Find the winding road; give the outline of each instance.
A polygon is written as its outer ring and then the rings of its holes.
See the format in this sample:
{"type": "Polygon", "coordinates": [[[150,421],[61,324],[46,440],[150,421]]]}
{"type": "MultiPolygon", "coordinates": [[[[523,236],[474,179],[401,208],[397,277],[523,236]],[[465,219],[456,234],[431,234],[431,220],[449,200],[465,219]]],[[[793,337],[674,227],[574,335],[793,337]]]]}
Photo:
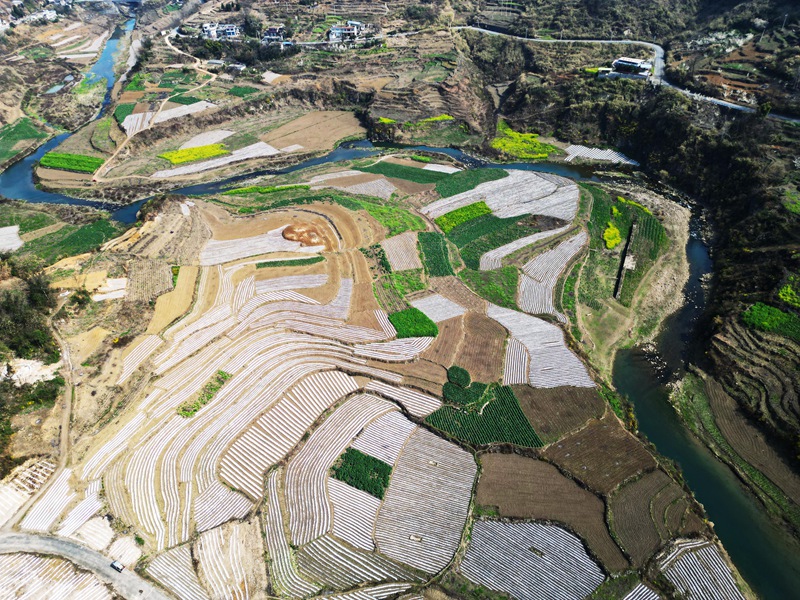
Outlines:
{"type": "Polygon", "coordinates": [[[92,572],[103,582],[111,585],[117,594],[128,600],[172,600],[172,596],[168,595],[132,571],[127,569],[120,573],[110,567],[110,559],[86,547],[65,539],[48,536],[20,533],[0,533],[0,554],[23,552],[57,556],[67,559],[78,567],[92,572]]]}

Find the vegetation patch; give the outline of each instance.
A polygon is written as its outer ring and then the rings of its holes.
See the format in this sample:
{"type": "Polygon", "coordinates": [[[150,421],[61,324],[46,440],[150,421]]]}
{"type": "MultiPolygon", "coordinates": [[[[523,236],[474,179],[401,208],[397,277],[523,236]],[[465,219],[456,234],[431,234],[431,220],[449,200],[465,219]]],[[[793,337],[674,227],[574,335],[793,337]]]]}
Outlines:
{"type": "Polygon", "coordinates": [[[513,130],[503,119],[498,121],[497,131],[498,135],[491,142],[491,147],[511,157],[528,160],[546,159],[550,154],[557,153],[558,149],[554,146],[539,141],[539,134],[524,133],[520,133],[513,130]]]}
{"type": "Polygon", "coordinates": [[[298,259],[276,260],[256,263],[256,269],[275,267],[295,267],[305,266],[318,263],[326,259],[322,256],[315,256],[313,257],[298,259]]]}
{"type": "Polygon", "coordinates": [[[185,95],[181,94],[181,95],[174,96],[170,98],[170,101],[181,105],[191,105],[197,103],[201,101],[199,98],[192,96],[185,95]]]}
{"type": "Polygon", "coordinates": [[[222,193],[225,195],[236,195],[259,194],[269,194],[277,192],[296,189],[303,190],[309,190],[311,186],[304,184],[295,184],[297,185],[275,186],[252,186],[228,190],[222,193]]]}
{"type": "Polygon", "coordinates": [[[401,207],[380,204],[373,202],[358,200],[357,203],[382,225],[387,229],[387,238],[408,231],[423,231],[425,228],[425,224],[422,218],[401,207]]]}
{"type": "Polygon", "coordinates": [[[483,215],[491,214],[492,211],[484,201],[480,201],[463,207],[447,213],[435,219],[436,224],[441,228],[444,233],[448,233],[454,228],[483,215]]]}
{"type": "Polygon", "coordinates": [[[742,315],[744,322],[751,327],[800,341],[800,317],[793,313],[786,312],[774,307],[759,302],[748,308],[742,315]]]}
{"type": "Polygon", "coordinates": [[[413,307],[401,311],[389,314],[388,317],[397,332],[397,338],[424,337],[434,337],[438,335],[438,328],[436,324],[421,311],[413,307]]]}
{"type": "Polygon", "coordinates": [[[516,296],[518,285],[518,271],[516,267],[506,266],[499,269],[488,271],[482,271],[466,268],[460,272],[459,276],[466,285],[481,297],[499,306],[511,309],[518,310],[516,303],[516,296]]]}
{"type": "Polygon", "coordinates": [[[448,256],[448,252],[444,236],[437,232],[422,232],[418,234],[418,239],[422,253],[423,263],[426,270],[431,277],[439,277],[453,275],[454,273],[448,256]]]}
{"type": "Polygon", "coordinates": [[[783,204],[785,208],[794,214],[800,215],[800,193],[796,190],[787,190],[784,197],[783,204]]]}
{"type": "Polygon", "coordinates": [[[372,165],[363,167],[358,167],[357,169],[364,172],[383,175],[387,177],[406,180],[421,184],[433,184],[448,177],[448,174],[429,170],[382,161],[372,165]]]}
{"type": "Polygon", "coordinates": [[[216,373],[213,379],[204,386],[199,395],[194,401],[187,401],[180,405],[177,409],[178,414],[186,418],[192,417],[204,406],[210,402],[222,386],[233,376],[221,370],[216,373]]]}
{"type": "Polygon", "coordinates": [[[47,264],[51,264],[63,258],[92,251],[101,245],[119,234],[120,230],[108,220],[102,219],[80,227],[68,225],[53,233],[39,237],[26,243],[22,250],[26,254],[31,254],[39,257],[47,264]]]}
{"type": "Polygon", "coordinates": [[[406,270],[398,272],[392,272],[389,277],[393,286],[399,295],[402,297],[414,292],[426,289],[426,286],[422,278],[423,272],[421,269],[415,269],[411,270],[406,270]]]}
{"type": "MultiPolygon", "coordinates": [[[[544,445],[521,410],[519,403],[510,387],[473,383],[467,388],[461,388],[459,399],[470,400],[464,404],[445,397],[445,401],[456,406],[444,406],[427,417],[425,422],[432,426],[455,437],[475,445],[488,445],[496,443],[507,443],[525,447],[539,447],[544,445]],[[468,391],[475,388],[474,392],[468,391]]],[[[458,387],[450,382],[444,385],[458,387]]]]}
{"type": "Polygon", "coordinates": [[[219,143],[189,148],[166,152],[157,156],[167,160],[172,164],[181,164],[228,154],[229,153],[224,144],[219,143]]]}
{"type": "Polygon", "coordinates": [[[360,490],[364,491],[379,499],[383,499],[385,492],[388,487],[392,470],[392,466],[378,459],[353,448],[347,448],[344,454],[340,456],[331,468],[331,474],[334,478],[360,490]]]}
{"type": "Polygon", "coordinates": [[[259,91],[260,89],[249,86],[235,86],[228,90],[228,94],[238,97],[244,97],[250,95],[259,91]]]}
{"type": "Polygon", "coordinates": [[[785,285],[780,288],[778,295],[781,300],[793,308],[800,308],[800,293],[798,293],[798,285],[800,285],[800,276],[795,275],[791,275],[785,285]]]}
{"type": "Polygon", "coordinates": [[[48,152],[42,158],[40,162],[41,166],[48,168],[75,172],[92,174],[104,164],[104,159],[96,157],[74,154],[64,153],[48,152]]]}
{"type": "Polygon", "coordinates": [[[29,118],[25,117],[5,126],[0,127],[0,164],[12,158],[21,150],[20,143],[28,140],[33,141],[45,138],[46,134],[39,130],[29,118]]]}
{"type": "Polygon", "coordinates": [[[42,211],[15,206],[10,203],[0,205],[0,227],[6,227],[16,225],[20,227],[19,232],[22,234],[55,224],[57,220],[49,214],[42,211]]]}
{"type": "Polygon", "coordinates": [[[614,249],[620,244],[622,240],[620,231],[612,222],[608,222],[603,234],[603,238],[605,245],[607,249],[614,249]]]}
{"type": "Polygon", "coordinates": [[[124,104],[117,105],[114,111],[114,116],[118,123],[122,123],[125,119],[132,114],[135,109],[136,104],[132,103],[126,103],[124,104]]]}
{"type": "Polygon", "coordinates": [[[412,160],[423,163],[429,163],[432,161],[431,157],[426,156],[422,155],[412,155],[411,158],[412,160]]]}
{"type": "Polygon", "coordinates": [[[436,183],[436,190],[442,198],[453,196],[473,189],[482,183],[498,180],[508,176],[508,172],[502,169],[497,169],[485,168],[483,169],[471,169],[452,174],[436,183]]]}

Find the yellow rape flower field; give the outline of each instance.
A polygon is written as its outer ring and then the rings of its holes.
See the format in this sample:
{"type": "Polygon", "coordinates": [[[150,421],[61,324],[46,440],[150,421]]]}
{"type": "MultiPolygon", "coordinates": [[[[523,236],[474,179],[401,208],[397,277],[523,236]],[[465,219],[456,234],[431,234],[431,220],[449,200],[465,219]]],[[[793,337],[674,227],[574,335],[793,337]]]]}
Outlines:
{"type": "Polygon", "coordinates": [[[214,157],[229,154],[224,144],[218,143],[190,148],[166,152],[158,156],[167,160],[172,164],[181,164],[214,157]]]}

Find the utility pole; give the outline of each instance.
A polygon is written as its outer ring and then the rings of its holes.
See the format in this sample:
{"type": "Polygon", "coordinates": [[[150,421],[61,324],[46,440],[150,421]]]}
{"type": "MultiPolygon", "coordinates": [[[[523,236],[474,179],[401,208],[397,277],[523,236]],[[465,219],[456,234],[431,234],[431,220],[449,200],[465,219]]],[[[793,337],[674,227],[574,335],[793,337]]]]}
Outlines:
{"type": "Polygon", "coordinates": [[[789,13],[785,14],[782,26],[782,29],[785,29],[786,23],[788,18],[788,14],[789,13]]]}

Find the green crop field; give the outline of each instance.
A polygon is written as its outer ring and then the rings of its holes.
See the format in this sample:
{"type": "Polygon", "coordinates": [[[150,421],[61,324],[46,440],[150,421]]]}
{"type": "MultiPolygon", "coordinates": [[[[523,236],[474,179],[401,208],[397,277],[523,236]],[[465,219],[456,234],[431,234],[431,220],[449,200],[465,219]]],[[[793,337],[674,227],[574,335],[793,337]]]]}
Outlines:
{"type": "Polygon", "coordinates": [[[508,176],[508,172],[502,169],[496,169],[487,168],[483,169],[471,169],[452,174],[436,183],[436,190],[442,198],[452,196],[473,189],[482,183],[498,180],[508,176]]]}
{"type": "Polygon", "coordinates": [[[16,225],[20,226],[20,234],[22,234],[42,228],[56,223],[58,221],[54,217],[44,212],[18,207],[11,204],[0,204],[0,227],[6,227],[16,225]]]}
{"type": "Polygon", "coordinates": [[[172,164],[181,164],[229,154],[224,144],[218,143],[166,152],[157,156],[167,160],[172,164]]]}
{"type": "Polygon", "coordinates": [[[248,86],[235,86],[228,90],[228,94],[238,97],[244,97],[258,92],[260,89],[248,86]]]}
{"type": "Polygon", "coordinates": [[[448,177],[448,174],[435,171],[431,171],[420,168],[396,164],[383,161],[373,165],[362,167],[358,167],[357,170],[370,173],[379,174],[389,177],[402,179],[422,184],[432,184],[448,177]]]}
{"type": "Polygon", "coordinates": [[[793,313],[783,311],[779,309],[759,302],[750,307],[742,313],[742,320],[751,327],[790,338],[796,341],[800,341],[800,317],[793,313]]]}
{"type": "Polygon", "coordinates": [[[41,158],[40,165],[48,168],[81,173],[93,173],[103,165],[105,159],[82,155],[64,153],[48,152],[41,158]]]}
{"type": "Polygon", "coordinates": [[[46,138],[46,134],[39,130],[29,118],[25,117],[0,128],[0,164],[14,157],[22,148],[20,142],[40,140],[46,138]]]}
{"type": "Polygon", "coordinates": [[[241,188],[237,188],[225,191],[222,195],[230,195],[269,194],[281,191],[296,190],[296,189],[309,190],[311,186],[303,184],[299,184],[297,185],[275,186],[252,186],[241,188]]]}
{"type": "Polygon", "coordinates": [[[114,111],[114,116],[118,123],[122,123],[126,117],[132,114],[134,110],[136,105],[133,103],[126,103],[124,104],[117,105],[114,111]]]}
{"type": "Polygon", "coordinates": [[[460,272],[459,276],[465,284],[477,294],[487,300],[502,307],[518,310],[516,303],[516,296],[518,284],[518,271],[516,267],[507,266],[491,271],[479,271],[466,268],[460,272]]]}
{"type": "Polygon", "coordinates": [[[262,268],[283,267],[295,267],[311,265],[325,260],[324,256],[315,256],[310,258],[296,259],[278,260],[256,263],[256,268],[258,269],[262,268]]]}
{"type": "Polygon", "coordinates": [[[347,448],[344,454],[340,456],[331,468],[331,474],[334,478],[365,492],[379,499],[383,499],[385,492],[388,487],[393,466],[353,448],[347,448]]]}
{"type": "Polygon", "coordinates": [[[422,218],[401,207],[380,204],[363,200],[356,201],[374,218],[387,229],[387,238],[407,231],[423,231],[425,228],[425,224],[422,218]]]}
{"type": "Polygon", "coordinates": [[[447,213],[435,219],[436,224],[441,228],[444,233],[448,233],[454,228],[460,225],[483,215],[490,214],[492,211],[485,202],[481,201],[463,207],[447,213]]]}
{"type": "Polygon", "coordinates": [[[434,322],[421,311],[412,307],[401,311],[389,314],[388,317],[397,332],[397,338],[422,337],[428,336],[433,337],[438,336],[438,327],[434,322]]]}
{"type": "Polygon", "coordinates": [[[233,375],[220,370],[216,374],[212,380],[205,385],[196,399],[192,401],[187,401],[182,404],[176,409],[179,415],[188,418],[193,416],[204,406],[210,402],[222,387],[233,375]]]}
{"type": "Polygon", "coordinates": [[[443,235],[437,232],[422,232],[418,234],[418,239],[422,252],[423,264],[428,273],[432,277],[439,277],[453,275],[454,273],[448,257],[448,253],[446,243],[443,235]]]}
{"type": "Polygon", "coordinates": [[[67,225],[59,230],[27,242],[21,251],[25,254],[32,254],[39,257],[47,264],[52,264],[65,257],[92,251],[107,241],[120,234],[121,230],[108,220],[102,219],[89,224],[81,226],[67,225]]]}
{"type": "Polygon", "coordinates": [[[392,285],[399,295],[402,297],[414,292],[426,289],[426,286],[422,278],[423,272],[420,268],[398,272],[392,272],[389,276],[392,285]]]}
{"type": "MultiPolygon", "coordinates": [[[[498,443],[507,443],[525,447],[541,447],[543,443],[525,416],[512,389],[508,387],[473,383],[470,388],[479,385],[483,391],[476,399],[473,394],[469,403],[456,406],[445,405],[427,417],[426,422],[433,427],[474,445],[488,445],[498,443]]],[[[445,402],[451,402],[446,397],[445,402]]]]}
{"type": "Polygon", "coordinates": [[[201,101],[198,97],[184,95],[180,95],[174,96],[170,98],[170,101],[178,104],[185,105],[190,105],[201,101]]]}

